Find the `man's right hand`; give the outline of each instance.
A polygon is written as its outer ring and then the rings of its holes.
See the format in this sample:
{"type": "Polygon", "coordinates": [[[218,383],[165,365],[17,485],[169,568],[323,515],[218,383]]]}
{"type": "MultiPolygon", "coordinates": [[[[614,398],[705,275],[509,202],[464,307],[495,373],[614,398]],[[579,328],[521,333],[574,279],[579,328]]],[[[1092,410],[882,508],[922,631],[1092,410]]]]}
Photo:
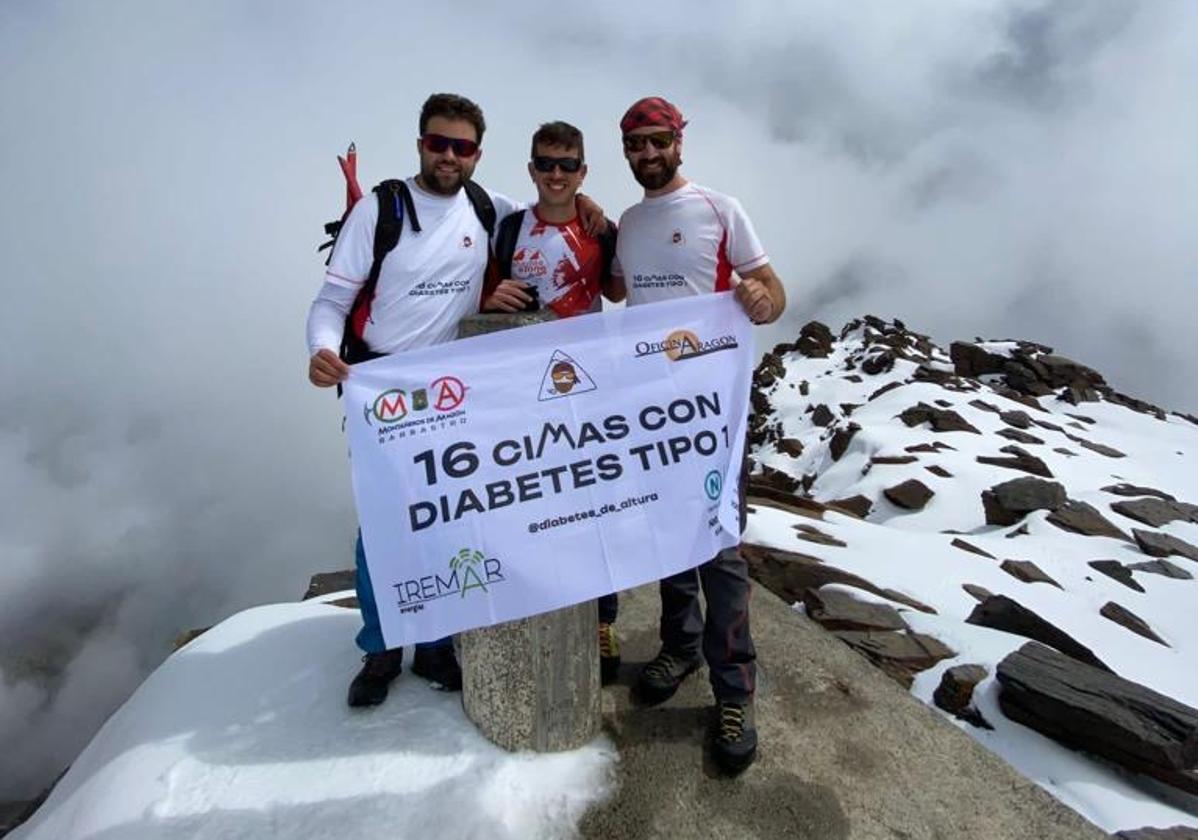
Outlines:
{"type": "Polygon", "coordinates": [[[532,287],[525,282],[511,279],[504,279],[498,285],[494,291],[483,303],[483,311],[523,312],[526,306],[534,300],[525,290],[532,287]]]}
{"type": "Polygon", "coordinates": [[[327,348],[323,348],[310,358],[309,371],[309,378],[312,384],[318,387],[331,387],[344,381],[348,376],[350,368],[337,354],[327,348]]]}

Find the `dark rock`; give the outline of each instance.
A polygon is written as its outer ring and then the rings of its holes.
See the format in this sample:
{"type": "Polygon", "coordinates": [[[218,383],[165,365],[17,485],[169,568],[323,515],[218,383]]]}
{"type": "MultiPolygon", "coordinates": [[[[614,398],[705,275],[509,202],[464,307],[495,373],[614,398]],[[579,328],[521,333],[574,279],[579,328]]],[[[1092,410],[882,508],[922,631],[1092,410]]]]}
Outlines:
{"type": "Polygon", "coordinates": [[[987,524],[1000,525],[1013,525],[1033,510],[1055,510],[1067,501],[1065,489],[1061,484],[1036,478],[1019,478],[995,485],[981,494],[987,524]]]}
{"type": "Polygon", "coordinates": [[[834,342],[834,338],[829,328],[825,325],[817,321],[810,321],[801,328],[798,340],[795,344],[795,349],[803,355],[812,358],[824,358],[830,355],[834,342]]]}
{"type": "Polygon", "coordinates": [[[980,399],[975,399],[969,402],[969,405],[983,411],[999,414],[1001,411],[998,407],[990,403],[980,399]]]}
{"type": "Polygon", "coordinates": [[[871,458],[870,463],[874,465],[902,465],[916,462],[918,458],[914,456],[875,456],[871,458]]]}
{"type": "Polygon", "coordinates": [[[1058,447],[1053,449],[1054,452],[1070,457],[1077,457],[1075,453],[1068,449],[1063,447],[1058,447]]]}
{"type": "Polygon", "coordinates": [[[926,470],[934,475],[943,478],[953,478],[952,474],[942,467],[938,465],[932,465],[924,467],[926,470]]]}
{"type": "Polygon", "coordinates": [[[793,526],[798,532],[797,536],[801,539],[818,544],[834,547],[847,547],[846,543],[839,539],[823,532],[812,526],[804,523],[800,523],[793,526]]]}
{"type": "Polygon", "coordinates": [[[1018,447],[1012,445],[1004,447],[999,451],[1017,453],[1007,457],[989,456],[977,456],[975,460],[979,463],[1026,472],[1030,474],[1050,478],[1054,476],[1043,461],[1018,447]]]}
{"type": "Polygon", "coordinates": [[[940,432],[962,431],[980,434],[978,430],[966,421],[955,411],[942,409],[922,403],[907,409],[899,415],[901,420],[910,428],[926,422],[930,424],[933,431],[940,432]]]}
{"type": "Polygon", "coordinates": [[[936,706],[959,718],[978,726],[989,729],[993,728],[972,705],[973,692],[977,685],[988,676],[988,671],[984,666],[972,664],[949,667],[942,676],[940,684],[934,692],[933,699],[936,706]]]}
{"type": "Polygon", "coordinates": [[[1166,642],[1154,633],[1148,624],[1129,610],[1114,602],[1108,602],[1099,610],[1102,616],[1145,638],[1170,648],[1166,642]]]}
{"type": "Polygon", "coordinates": [[[1025,412],[1017,410],[999,412],[1000,419],[1009,426],[1024,430],[1030,427],[1031,423],[1031,417],[1025,412]]]}
{"type": "Polygon", "coordinates": [[[809,589],[804,593],[803,600],[808,616],[829,630],[883,631],[906,630],[907,626],[898,611],[888,605],[867,603],[842,592],[830,589],[825,590],[809,589]]]}
{"type": "Polygon", "coordinates": [[[1005,716],[1071,748],[1095,754],[1132,771],[1142,773],[1189,792],[1198,794],[1198,773],[1193,769],[1198,762],[1198,710],[1113,674],[1079,664],[1042,645],[1028,643],[999,663],[996,676],[1002,688],[998,702],[1005,716]]]}
{"type": "Polygon", "coordinates": [[[769,590],[790,603],[801,600],[806,589],[811,588],[818,589],[826,584],[837,583],[857,588],[928,614],[937,614],[933,608],[897,591],[879,587],[863,578],[825,563],[814,556],[759,546],[749,543],[741,543],[741,551],[754,578],[769,590]]]}
{"type": "Polygon", "coordinates": [[[776,448],[781,452],[793,458],[797,458],[802,455],[804,447],[800,440],[789,438],[783,438],[776,443],[776,448]]]}
{"type": "Polygon", "coordinates": [[[947,400],[943,399],[938,399],[934,400],[935,405],[936,405],[942,408],[948,408],[953,405],[952,401],[947,400]]]}
{"type": "Polygon", "coordinates": [[[1117,832],[1114,836],[1117,840],[1198,840],[1198,828],[1183,826],[1178,825],[1170,828],[1161,828],[1147,827],[1134,830],[1117,832]]]}
{"type": "Polygon", "coordinates": [[[829,445],[829,450],[833,461],[838,461],[848,449],[852,439],[860,429],[860,426],[855,423],[851,423],[846,427],[839,428],[834,432],[829,445]]]}
{"type": "Polygon", "coordinates": [[[1001,569],[1017,579],[1027,583],[1043,582],[1056,586],[1059,590],[1064,588],[1031,561],[1005,560],[1000,565],[1001,569]]]}
{"type": "Polygon", "coordinates": [[[1109,672],[1110,670],[1090,649],[1031,610],[1008,597],[1001,595],[994,595],[977,605],[966,620],[967,623],[1015,634],[1047,645],[1075,660],[1109,672]]]}
{"type": "Polygon", "coordinates": [[[856,408],[860,407],[860,404],[850,403],[841,403],[839,406],[844,417],[849,417],[856,408]]]}
{"type": "Polygon", "coordinates": [[[877,375],[881,373],[889,371],[893,368],[896,357],[895,353],[890,351],[885,351],[872,355],[861,363],[861,370],[868,375],[877,375]]]}
{"type": "Polygon", "coordinates": [[[990,591],[978,585],[970,583],[963,583],[962,588],[980,603],[993,595],[990,591]]]}
{"type": "Polygon", "coordinates": [[[835,417],[827,405],[821,403],[814,408],[811,415],[811,419],[812,423],[818,426],[825,427],[829,426],[834,421],[835,417]]]}
{"type": "Polygon", "coordinates": [[[780,491],[786,494],[794,494],[800,486],[800,481],[782,471],[763,464],[760,473],[749,477],[749,483],[751,487],[765,487],[780,491]]]}
{"type": "Polygon", "coordinates": [[[209,630],[211,626],[206,627],[195,628],[182,632],[172,640],[172,650],[177,651],[209,630]]]}
{"type": "MultiPolygon", "coordinates": [[[[1028,407],[1041,412],[1045,411],[1033,394],[1029,393],[1024,393],[1008,387],[997,386],[993,388],[995,393],[1013,401],[1018,402],[1028,407]]],[[[1049,389],[1041,387],[1037,389],[1037,395],[1045,395],[1052,392],[1049,389]]]]}
{"type": "Polygon", "coordinates": [[[351,596],[342,598],[327,602],[330,606],[352,609],[360,609],[359,599],[355,596],[351,596]]]}
{"type": "Polygon", "coordinates": [[[1111,508],[1116,512],[1150,526],[1160,527],[1178,519],[1198,523],[1198,506],[1152,497],[1112,503],[1111,508]]]}
{"type": "Polygon", "coordinates": [[[1064,434],[1065,430],[1060,426],[1047,421],[1037,419],[1033,419],[1033,423],[1038,427],[1064,434]]]}
{"type": "Polygon", "coordinates": [[[799,384],[799,389],[800,395],[805,396],[809,396],[809,384],[806,380],[802,380],[799,384]]]}
{"type": "Polygon", "coordinates": [[[1142,552],[1155,557],[1165,557],[1173,555],[1179,555],[1198,562],[1198,547],[1176,537],[1166,534],[1138,529],[1133,529],[1132,533],[1142,552]]]}
{"type": "Polygon", "coordinates": [[[883,493],[893,504],[908,510],[922,510],[935,494],[931,489],[916,479],[909,479],[896,486],[884,489],[883,493]]]}
{"type": "Polygon", "coordinates": [[[848,513],[862,519],[866,518],[872,509],[873,502],[865,496],[859,495],[835,500],[828,503],[829,508],[848,513]]]}
{"type": "Polygon", "coordinates": [[[1019,536],[1027,536],[1030,532],[1026,523],[1024,523],[1018,528],[1004,535],[1006,539],[1012,539],[1019,536]]]}
{"type": "Polygon", "coordinates": [[[1139,486],[1127,483],[1122,483],[1103,487],[1102,491],[1117,495],[1128,497],[1151,496],[1170,501],[1176,501],[1175,497],[1167,493],[1152,488],[1139,486]]]}
{"type": "Polygon", "coordinates": [[[858,384],[863,381],[861,377],[855,374],[843,376],[843,380],[858,384]]]}
{"type": "Polygon", "coordinates": [[[1118,404],[1137,412],[1155,416],[1159,420],[1163,421],[1167,418],[1165,411],[1159,407],[1145,401],[1127,396],[1107,387],[1098,389],[1108,401],[1118,404]]]}
{"type": "Polygon", "coordinates": [[[1138,592],[1145,592],[1144,588],[1135,580],[1130,569],[1116,560],[1096,560],[1088,562],[1089,566],[1097,571],[1138,592]]]}
{"type": "Polygon", "coordinates": [[[1096,420],[1092,418],[1083,415],[1067,413],[1067,417],[1068,416],[1089,425],[1093,425],[1096,424],[1096,420]]]}
{"type": "Polygon", "coordinates": [[[874,391],[868,396],[867,401],[872,401],[877,398],[890,391],[904,386],[906,383],[899,381],[892,381],[874,391]]]}
{"type": "Polygon", "coordinates": [[[1052,388],[1069,387],[1084,389],[1107,384],[1101,374],[1089,368],[1063,356],[1052,354],[1045,354],[1036,357],[1037,372],[1043,370],[1042,377],[1047,385],[1052,388]]]}
{"type": "Polygon", "coordinates": [[[997,435],[1022,444],[1044,444],[1043,440],[1031,434],[1011,428],[1003,428],[996,432],[997,435]]]}
{"type": "Polygon", "coordinates": [[[997,559],[991,554],[982,549],[971,544],[960,538],[956,538],[951,542],[950,546],[990,559],[997,559]]]}
{"type": "Polygon", "coordinates": [[[1098,453],[1111,458],[1121,458],[1126,457],[1124,453],[1118,450],[1103,444],[1094,442],[1077,436],[1066,433],[1066,436],[1084,448],[1098,453]]]}
{"type": "Polygon", "coordinates": [[[1131,538],[1099,513],[1097,509],[1087,503],[1068,499],[1066,503],[1048,515],[1047,521],[1064,530],[1088,536],[1105,536],[1130,542],[1131,538]]]}
{"type": "Polygon", "coordinates": [[[915,674],[931,667],[941,660],[954,657],[956,653],[931,636],[917,633],[837,631],[833,634],[864,655],[884,672],[906,688],[910,688],[915,674]]]}
{"type": "Polygon", "coordinates": [[[955,373],[960,376],[974,378],[987,374],[1001,373],[1007,360],[1005,356],[992,353],[974,344],[966,342],[953,342],[950,346],[950,358],[953,363],[955,373]]]}
{"type": "Polygon", "coordinates": [[[1073,405],[1078,405],[1087,402],[1096,402],[1100,400],[1100,395],[1098,391],[1092,388],[1075,386],[1071,386],[1062,390],[1059,399],[1073,405]]]}
{"type": "Polygon", "coordinates": [[[1127,566],[1130,570],[1156,574],[1175,579],[1184,580],[1192,580],[1193,576],[1190,572],[1175,565],[1166,560],[1158,559],[1158,560],[1138,562],[1127,566]]]}
{"type": "Polygon", "coordinates": [[[355,570],[349,569],[325,573],[318,573],[312,576],[308,588],[300,600],[305,600],[337,592],[356,589],[356,575],[355,570]]]}
{"type": "Polygon", "coordinates": [[[905,447],[904,450],[909,453],[930,453],[935,454],[939,452],[938,448],[932,444],[924,443],[905,447]]]}

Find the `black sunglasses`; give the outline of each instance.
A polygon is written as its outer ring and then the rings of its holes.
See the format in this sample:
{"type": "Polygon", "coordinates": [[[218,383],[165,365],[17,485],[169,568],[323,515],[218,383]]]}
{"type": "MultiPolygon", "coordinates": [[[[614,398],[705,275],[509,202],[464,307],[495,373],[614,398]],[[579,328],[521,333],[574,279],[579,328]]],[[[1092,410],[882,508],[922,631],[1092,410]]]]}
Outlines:
{"type": "Polygon", "coordinates": [[[535,170],[542,173],[550,173],[556,167],[561,169],[563,173],[572,174],[581,170],[582,162],[581,158],[575,157],[554,157],[537,155],[533,157],[532,162],[535,170]]]}
{"type": "Polygon", "coordinates": [[[656,150],[664,150],[668,148],[675,142],[676,136],[675,132],[667,130],[650,134],[633,135],[629,134],[623,136],[623,144],[626,151],[637,152],[641,151],[646,147],[646,143],[651,143],[656,150]]]}
{"type": "Polygon", "coordinates": [[[422,147],[432,153],[438,154],[443,153],[452,146],[455,155],[464,158],[473,156],[479,150],[479,143],[471,140],[449,137],[434,133],[428,133],[421,136],[422,147]]]}

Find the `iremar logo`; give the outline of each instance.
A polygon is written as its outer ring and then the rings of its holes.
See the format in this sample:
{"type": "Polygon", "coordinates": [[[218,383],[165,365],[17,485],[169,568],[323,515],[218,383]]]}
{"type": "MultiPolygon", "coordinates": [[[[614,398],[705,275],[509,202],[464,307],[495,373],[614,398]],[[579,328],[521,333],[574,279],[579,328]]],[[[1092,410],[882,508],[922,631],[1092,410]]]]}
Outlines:
{"type": "Polygon", "coordinates": [[[382,424],[391,424],[401,421],[411,413],[427,411],[430,407],[441,413],[455,411],[465,400],[467,388],[459,378],[452,376],[443,376],[434,380],[425,388],[413,390],[410,395],[404,389],[390,389],[379,394],[373,401],[364,404],[364,416],[368,425],[373,425],[372,420],[382,424]]]}
{"type": "Polygon", "coordinates": [[[726,350],[730,350],[738,347],[736,336],[731,334],[704,339],[691,330],[679,329],[671,332],[660,342],[641,341],[637,343],[635,349],[637,358],[662,353],[672,361],[678,361],[726,350]]]}
{"type": "Polygon", "coordinates": [[[502,571],[502,562],[497,558],[488,558],[480,551],[468,547],[462,549],[448,560],[448,577],[434,574],[393,583],[401,613],[412,613],[422,611],[428,603],[449,597],[466,598],[469,593],[476,591],[490,593],[490,587],[506,581],[502,571]]]}

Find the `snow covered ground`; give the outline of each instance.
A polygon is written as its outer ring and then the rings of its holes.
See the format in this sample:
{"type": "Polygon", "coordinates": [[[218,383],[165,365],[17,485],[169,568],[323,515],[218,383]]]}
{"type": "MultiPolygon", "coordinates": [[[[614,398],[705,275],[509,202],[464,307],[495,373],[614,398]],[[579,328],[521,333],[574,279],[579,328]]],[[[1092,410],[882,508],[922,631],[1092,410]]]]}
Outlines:
{"type": "MultiPolygon", "coordinates": [[[[786,375],[766,389],[781,435],[804,444],[800,456],[792,457],[770,442],[755,452],[758,462],[796,477],[815,476],[810,495],[825,502],[861,494],[875,503],[866,520],[829,511],[818,528],[848,544],[844,548],[801,541],[793,525],[812,521],[761,505],[752,514],[745,541],[805,553],[934,607],[936,616],[897,605],[911,629],[938,638],[959,654],[918,675],[911,691],[928,704],[943,672],[954,665],[978,662],[990,671],[975,693],[976,706],[996,729],[988,731],[945,716],[1068,805],[1108,831],[1149,826],[1198,825],[1198,801],[1169,794],[1163,786],[1067,749],[1003,716],[998,707],[997,663],[1027,639],[964,622],[978,602],[961,587],[968,582],[1017,600],[1085,644],[1119,675],[1198,708],[1198,582],[1134,571],[1141,594],[1086,565],[1090,560],[1113,559],[1126,564],[1151,560],[1133,542],[1066,532],[1049,523],[1043,510],[1026,517],[1027,533],[1008,537],[1018,527],[985,525],[981,491],[1027,474],[976,462],[976,455],[996,456],[1013,441],[994,435],[1007,426],[995,412],[969,405],[978,398],[1004,411],[1020,410],[1063,431],[1032,424],[1027,431],[1045,442],[1019,445],[1044,461],[1071,498],[1090,503],[1121,529],[1154,529],[1112,511],[1109,504],[1125,500],[1100,488],[1122,482],[1150,486],[1188,502],[1198,502],[1198,426],[1173,414],[1163,420],[1107,402],[1065,403],[1051,396],[1040,399],[1044,413],[983,388],[959,393],[932,382],[911,382],[917,363],[899,358],[891,371],[869,376],[859,362],[881,348],[866,349],[862,327],[843,337],[828,358],[809,358],[794,351],[781,356],[786,375]],[[896,416],[919,402],[953,409],[981,432],[933,432],[926,423],[909,428],[896,416]],[[882,490],[915,477],[936,493],[921,511],[905,510],[888,501],[882,490]],[[1099,615],[1107,601],[1115,601],[1145,620],[1169,647],[1152,642],[1099,615]],[[1060,585],[1022,582],[999,568],[1001,559],[1031,560],[1060,585]],[[861,427],[840,459],[833,461],[829,445],[834,429],[851,421],[861,427]],[[877,456],[908,456],[907,447],[937,442],[950,445],[905,464],[870,463],[877,456]],[[835,419],[828,428],[815,425],[808,407],[821,404],[830,408],[835,419]],[[1077,437],[1115,448],[1126,457],[1110,457],[1079,446],[1077,437]],[[993,560],[952,546],[949,531],[993,555],[993,560]],[[869,396],[891,381],[907,383],[870,400],[869,396]],[[927,470],[935,465],[952,475],[944,478],[927,470]]],[[[1198,524],[1176,521],[1155,529],[1198,544],[1198,524]]],[[[1197,563],[1174,555],[1168,560],[1198,577],[1197,563]]],[[[862,601],[885,602],[863,590],[838,587],[862,601]]],[[[952,371],[948,358],[937,349],[930,366],[952,371]]],[[[997,353],[1011,346],[998,343],[984,346],[997,353]]]]}
{"type": "Polygon", "coordinates": [[[32,820],[8,836],[16,840],[259,840],[265,836],[303,840],[319,838],[550,838],[571,836],[587,806],[605,796],[614,782],[615,750],[602,738],[586,748],[562,754],[510,754],[486,741],[465,717],[458,694],[440,693],[406,672],[394,683],[388,703],[373,710],[347,713],[344,690],[360,663],[352,640],[358,626],[357,612],[311,602],[258,607],[229,618],[170,657],[106,723],[32,820]]]}

